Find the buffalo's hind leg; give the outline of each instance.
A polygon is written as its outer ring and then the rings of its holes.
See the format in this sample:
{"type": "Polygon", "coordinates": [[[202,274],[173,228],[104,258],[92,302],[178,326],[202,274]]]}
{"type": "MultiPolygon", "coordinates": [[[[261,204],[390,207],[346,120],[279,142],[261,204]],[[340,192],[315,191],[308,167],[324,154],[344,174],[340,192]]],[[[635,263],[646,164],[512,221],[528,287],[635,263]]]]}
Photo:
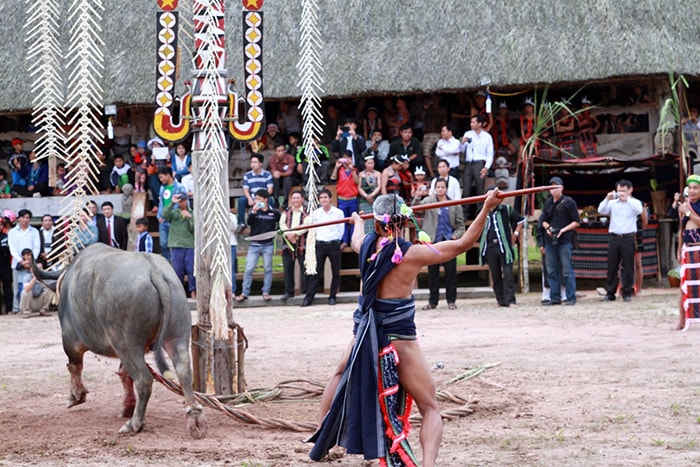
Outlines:
{"type": "Polygon", "coordinates": [[[132,348],[129,353],[135,356],[135,358],[131,358],[119,352],[118,353],[122,363],[120,371],[125,371],[128,377],[133,380],[133,387],[136,393],[136,403],[131,418],[120,428],[119,433],[137,433],[141,431],[145,423],[145,413],[152,389],[153,378],[143,357],[143,351],[139,352],[132,348]]]}
{"type": "Polygon", "coordinates": [[[85,402],[88,391],[84,386],[82,382],[83,357],[86,350],[80,345],[70,346],[66,344],[66,340],[64,335],[64,350],[69,360],[67,367],[70,374],[70,392],[67,403],[67,409],[85,402]]]}
{"type": "Polygon", "coordinates": [[[202,405],[195,401],[192,385],[192,372],[188,346],[189,344],[189,339],[180,339],[176,341],[167,343],[165,347],[173,363],[180,384],[182,388],[186,404],[187,428],[189,435],[196,439],[204,438],[208,430],[208,423],[205,415],[202,410],[202,405]]]}
{"type": "Polygon", "coordinates": [[[134,384],[133,380],[124,368],[123,364],[121,364],[117,373],[121,380],[124,392],[123,396],[121,417],[128,418],[132,417],[135,409],[136,401],[136,396],[134,390],[134,384]]]}

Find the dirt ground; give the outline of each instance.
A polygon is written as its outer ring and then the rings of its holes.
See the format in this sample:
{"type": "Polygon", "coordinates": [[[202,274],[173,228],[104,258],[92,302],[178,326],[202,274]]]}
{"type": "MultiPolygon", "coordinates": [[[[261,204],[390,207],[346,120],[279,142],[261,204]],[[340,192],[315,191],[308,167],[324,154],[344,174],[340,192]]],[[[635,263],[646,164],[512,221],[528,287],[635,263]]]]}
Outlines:
{"type": "MultiPolygon", "coordinates": [[[[631,302],[600,303],[595,292],[587,292],[575,307],[540,307],[538,295],[520,296],[518,308],[497,308],[493,299],[458,300],[458,310],[449,312],[443,302],[437,310],[416,313],[420,341],[439,387],[476,402],[474,414],[446,421],[438,466],[498,465],[559,466],[697,465],[700,461],[700,375],[691,360],[699,348],[700,325],[685,333],[669,331],[677,319],[677,292],[655,288],[631,302]],[[447,381],[475,365],[499,363],[475,378],[446,386],[447,381]]],[[[208,408],[209,433],[206,439],[194,440],[186,436],[182,399],[156,383],[148,409],[146,429],[140,435],[118,435],[121,388],[116,374],[117,361],[86,354],[84,381],[90,392],[86,403],[68,410],[65,405],[69,385],[57,317],[23,319],[16,316],[0,316],[0,465],[162,465],[301,466],[314,464],[308,459],[309,446],[301,441],[309,434],[247,425],[208,408]]],[[[335,306],[246,308],[235,312],[250,341],[246,367],[248,388],[269,388],[284,380],[302,378],[325,382],[350,338],[352,305],[340,304],[335,306]]],[[[318,414],[318,399],[304,401],[264,403],[244,408],[256,415],[313,423],[318,414]]],[[[331,462],[335,466],[368,465],[355,455],[331,462]]],[[[411,434],[412,446],[420,453],[417,427],[411,434]]],[[[454,403],[440,402],[443,410],[460,408],[454,403]]]]}

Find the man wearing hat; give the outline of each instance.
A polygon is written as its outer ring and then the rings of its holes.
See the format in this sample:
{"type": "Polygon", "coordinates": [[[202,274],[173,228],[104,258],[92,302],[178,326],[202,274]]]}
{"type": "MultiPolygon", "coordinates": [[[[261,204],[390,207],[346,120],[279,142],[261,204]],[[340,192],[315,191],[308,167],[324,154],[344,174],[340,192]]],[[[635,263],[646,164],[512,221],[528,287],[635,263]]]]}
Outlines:
{"type": "Polygon", "coordinates": [[[10,159],[17,157],[23,157],[27,163],[28,159],[28,154],[23,150],[24,140],[18,138],[14,138],[11,142],[13,149],[13,153],[10,157],[10,159]]]}
{"type": "Polygon", "coordinates": [[[350,117],[345,119],[343,125],[338,126],[335,139],[331,143],[330,150],[339,157],[347,151],[351,153],[352,164],[360,171],[364,170],[364,163],[362,155],[366,148],[365,139],[357,133],[357,124],[354,118],[350,117]]]}
{"type": "Polygon", "coordinates": [[[544,238],[546,264],[550,289],[550,301],[543,306],[558,305],[562,303],[562,299],[566,299],[566,305],[576,305],[576,284],[572,257],[574,233],[580,224],[580,219],[576,202],[570,197],[563,194],[563,182],[561,178],[555,176],[550,179],[550,185],[560,185],[550,191],[551,196],[547,199],[543,207],[540,222],[545,233],[544,238]],[[561,297],[560,287],[563,283],[566,289],[566,297],[561,297]]]}
{"type": "Polygon", "coordinates": [[[608,262],[606,286],[606,294],[602,301],[614,301],[618,283],[618,271],[622,268],[621,274],[622,278],[622,297],[625,302],[629,302],[634,291],[634,267],[635,237],[637,230],[637,217],[643,212],[643,206],[641,202],[632,196],[633,188],[631,181],[621,179],[616,184],[616,189],[608,193],[598,206],[598,212],[610,218],[609,227],[610,239],[608,245],[608,262]]]}

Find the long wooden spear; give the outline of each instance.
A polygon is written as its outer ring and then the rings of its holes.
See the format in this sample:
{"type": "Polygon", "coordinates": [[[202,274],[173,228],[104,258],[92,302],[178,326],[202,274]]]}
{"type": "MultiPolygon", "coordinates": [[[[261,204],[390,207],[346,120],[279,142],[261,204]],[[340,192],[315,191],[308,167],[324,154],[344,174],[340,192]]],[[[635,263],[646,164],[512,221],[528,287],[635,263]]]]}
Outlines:
{"type": "MultiPolygon", "coordinates": [[[[486,194],[471,197],[432,203],[421,205],[411,206],[411,209],[415,212],[457,205],[474,204],[485,201],[488,195],[486,194]]],[[[547,191],[558,188],[563,188],[560,184],[527,188],[505,192],[499,192],[496,196],[500,199],[511,197],[522,196],[544,191],[547,191]]],[[[287,232],[305,229],[316,228],[348,222],[353,218],[347,217],[330,221],[306,225],[302,225],[284,230],[287,232]]],[[[273,238],[276,232],[273,231],[249,237],[245,240],[260,241],[273,238]]],[[[363,220],[373,218],[373,213],[367,213],[360,216],[363,220]]]]}

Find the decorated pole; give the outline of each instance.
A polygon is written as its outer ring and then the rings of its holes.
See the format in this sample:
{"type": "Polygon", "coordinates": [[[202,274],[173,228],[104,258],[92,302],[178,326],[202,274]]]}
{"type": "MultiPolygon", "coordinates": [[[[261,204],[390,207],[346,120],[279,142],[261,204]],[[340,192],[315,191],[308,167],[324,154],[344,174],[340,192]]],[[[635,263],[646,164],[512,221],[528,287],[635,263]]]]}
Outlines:
{"type": "Polygon", "coordinates": [[[193,0],[193,11],[195,47],[193,79],[180,101],[180,116],[173,116],[174,100],[173,93],[176,68],[177,21],[176,0],[158,0],[163,12],[158,14],[158,52],[156,106],[153,128],[161,138],[173,142],[181,141],[193,134],[192,155],[195,184],[194,202],[198,324],[193,331],[193,351],[195,363],[195,390],[209,391],[208,382],[213,382],[213,390],[218,394],[229,394],[245,390],[244,371],[236,365],[243,362],[243,355],[237,355],[237,338],[242,338],[242,330],[236,329],[232,309],[232,259],[230,253],[228,161],[227,133],[238,141],[251,141],[260,134],[264,121],[262,82],[262,12],[258,11],[264,0],[243,0],[243,24],[246,96],[240,100],[226,82],[225,55],[225,19],[224,0],[193,0]],[[246,108],[245,118],[241,119],[239,113],[240,103],[246,108]],[[233,374],[238,375],[237,382],[233,381],[233,374]]]}
{"type": "MultiPolygon", "coordinates": [[[[458,205],[473,204],[480,203],[486,200],[488,194],[471,197],[432,203],[421,205],[411,206],[412,211],[416,212],[433,209],[458,205]]],[[[499,192],[497,197],[501,199],[509,197],[522,196],[544,191],[549,191],[556,188],[561,188],[561,185],[549,185],[547,186],[534,187],[504,192],[499,192]]],[[[313,224],[303,225],[292,228],[286,229],[286,231],[291,231],[303,229],[310,229],[349,222],[352,218],[343,218],[330,221],[313,224]]],[[[373,213],[367,213],[360,216],[364,220],[373,218],[373,213]]]]}

